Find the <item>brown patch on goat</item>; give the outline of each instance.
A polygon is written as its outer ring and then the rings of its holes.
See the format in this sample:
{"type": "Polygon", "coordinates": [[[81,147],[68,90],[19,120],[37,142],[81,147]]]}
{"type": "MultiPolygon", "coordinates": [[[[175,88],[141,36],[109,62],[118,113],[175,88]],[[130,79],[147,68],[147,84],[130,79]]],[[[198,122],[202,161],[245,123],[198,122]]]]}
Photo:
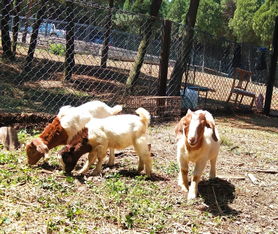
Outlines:
{"type": "Polygon", "coordinates": [[[75,135],[71,140],[63,149],[59,151],[60,156],[61,155],[65,168],[64,168],[67,173],[71,172],[74,168],[76,166],[77,162],[82,155],[86,153],[91,152],[92,148],[93,147],[89,144],[88,137],[88,129],[84,128],[75,135]]]}
{"type": "Polygon", "coordinates": [[[177,137],[179,137],[183,135],[183,132],[188,133],[188,130],[191,118],[192,118],[192,114],[191,113],[189,114],[185,115],[187,116],[182,117],[178,124],[176,125],[175,130],[175,135],[176,133],[177,137]]]}
{"type": "Polygon", "coordinates": [[[37,146],[33,143],[35,142],[33,140],[32,142],[26,145],[26,151],[28,164],[33,165],[37,163],[44,155],[44,153],[42,153],[37,150],[37,146]]]}
{"type": "Polygon", "coordinates": [[[215,124],[210,121],[206,120],[206,127],[211,128],[213,132],[212,135],[213,140],[217,142],[219,140],[216,135],[215,130],[215,124]]]}
{"type": "Polygon", "coordinates": [[[51,149],[59,145],[61,145],[66,144],[68,137],[67,133],[61,125],[58,117],[55,117],[53,121],[45,127],[44,131],[43,131],[39,137],[35,139],[30,143],[26,145],[26,151],[28,162],[31,165],[36,164],[44,155],[46,153],[51,149]]]}
{"type": "Polygon", "coordinates": [[[42,140],[48,147],[50,149],[51,149],[59,145],[62,145],[67,143],[68,137],[67,133],[61,125],[60,121],[58,117],[57,117],[51,122],[53,123],[48,124],[40,136],[39,136],[42,140]]]}

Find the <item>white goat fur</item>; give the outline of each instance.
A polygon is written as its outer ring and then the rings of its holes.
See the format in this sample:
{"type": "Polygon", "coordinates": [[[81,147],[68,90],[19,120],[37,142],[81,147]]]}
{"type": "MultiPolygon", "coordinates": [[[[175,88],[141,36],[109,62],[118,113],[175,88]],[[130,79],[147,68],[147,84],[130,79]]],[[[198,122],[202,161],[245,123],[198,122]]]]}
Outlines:
{"type": "MultiPolygon", "coordinates": [[[[210,168],[210,178],[214,178],[216,175],[216,162],[219,151],[220,145],[220,140],[219,135],[215,126],[215,122],[212,115],[207,111],[199,110],[195,112],[192,112],[189,110],[184,118],[185,118],[189,115],[194,115],[190,121],[188,128],[188,136],[186,136],[186,131],[184,127],[182,130],[182,134],[178,134],[177,151],[177,161],[179,165],[180,170],[178,180],[178,182],[181,187],[183,191],[189,190],[188,193],[188,199],[192,199],[196,198],[198,191],[198,184],[201,178],[202,173],[205,167],[208,160],[210,160],[211,167],[210,168]],[[197,126],[201,123],[199,118],[200,114],[205,116],[206,125],[204,128],[203,136],[197,136],[197,126]],[[188,166],[189,162],[195,163],[195,168],[193,173],[190,188],[188,185],[188,166]],[[202,141],[200,145],[195,150],[193,146],[199,143],[195,141],[197,138],[202,141]],[[193,145],[192,149],[189,145],[193,145]]],[[[184,126],[188,125],[185,120],[183,122],[184,126]]],[[[180,124],[183,119],[181,119],[180,124]]]]}
{"type": "Polygon", "coordinates": [[[129,114],[112,116],[102,119],[92,119],[86,126],[88,129],[88,137],[89,143],[92,147],[92,150],[89,154],[88,159],[84,166],[78,173],[81,174],[87,172],[96,159],[98,157],[98,161],[95,169],[92,174],[96,175],[101,172],[102,164],[104,157],[105,157],[107,148],[123,149],[129,146],[133,145],[135,150],[139,157],[138,172],[142,171],[145,166],[145,171],[148,176],[152,175],[151,174],[152,161],[150,153],[149,144],[148,127],[150,120],[150,115],[148,111],[143,108],[138,108],[135,112],[139,115],[133,115],[129,114]]]}
{"type": "MultiPolygon", "coordinates": [[[[69,142],[76,133],[84,128],[87,123],[93,118],[105,118],[109,116],[117,114],[122,111],[122,105],[117,105],[113,107],[109,106],[103,102],[95,100],[97,101],[91,101],[81,105],[77,107],[73,107],[69,105],[61,107],[57,116],[60,118],[60,122],[62,127],[64,128],[68,135],[68,139],[67,142],[69,142]]],[[[114,165],[114,160],[115,158],[114,153],[114,149],[110,149],[110,155],[108,165],[110,166],[114,165]]]]}

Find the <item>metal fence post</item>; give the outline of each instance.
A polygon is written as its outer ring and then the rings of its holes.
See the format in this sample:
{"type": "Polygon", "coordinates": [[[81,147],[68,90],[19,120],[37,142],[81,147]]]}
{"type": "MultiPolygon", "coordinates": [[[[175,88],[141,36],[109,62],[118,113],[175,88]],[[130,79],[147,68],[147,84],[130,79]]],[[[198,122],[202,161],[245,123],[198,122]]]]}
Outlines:
{"type": "Polygon", "coordinates": [[[270,66],[269,75],[267,83],[266,95],[264,109],[264,113],[269,116],[270,110],[272,97],[273,91],[274,82],[275,80],[276,66],[278,54],[278,15],[275,20],[275,26],[273,36],[272,47],[272,53],[270,66]]]}
{"type": "Polygon", "coordinates": [[[159,75],[159,80],[158,95],[160,96],[164,96],[166,95],[167,81],[168,68],[169,58],[170,49],[171,39],[171,28],[172,22],[168,20],[164,20],[163,23],[162,43],[161,48],[160,56],[159,75]]]}

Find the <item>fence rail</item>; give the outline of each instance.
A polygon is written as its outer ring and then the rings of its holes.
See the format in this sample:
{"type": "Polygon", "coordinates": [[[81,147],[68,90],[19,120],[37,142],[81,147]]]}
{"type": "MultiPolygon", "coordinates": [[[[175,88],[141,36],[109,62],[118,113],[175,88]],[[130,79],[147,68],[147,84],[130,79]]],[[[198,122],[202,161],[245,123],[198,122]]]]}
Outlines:
{"type": "MultiPolygon", "coordinates": [[[[96,99],[102,100],[112,105],[118,103],[128,105],[127,87],[127,80],[133,69],[138,47],[143,37],[143,31],[148,22],[148,16],[129,13],[114,9],[105,8],[94,4],[89,6],[76,0],[72,6],[72,10],[76,13],[72,19],[73,31],[73,39],[69,37],[69,25],[67,11],[68,4],[51,5],[49,1],[41,1],[30,7],[20,5],[18,13],[13,9],[9,9],[8,18],[9,33],[12,45],[16,44],[16,54],[12,62],[3,59],[0,63],[0,97],[2,101],[0,105],[0,111],[13,113],[20,112],[25,112],[55,114],[62,105],[79,105],[89,100],[96,99]],[[73,53],[74,62],[69,67],[71,71],[65,71],[70,39],[73,41],[73,53]],[[38,17],[37,12],[45,2],[45,12],[38,17]],[[107,60],[103,67],[103,57],[107,50],[107,60]],[[36,24],[41,16],[38,29],[36,38],[36,24]],[[65,79],[65,72],[68,72],[69,79],[65,79]]],[[[226,102],[232,86],[232,75],[235,67],[240,67],[253,73],[248,91],[256,94],[265,97],[267,72],[269,68],[269,51],[252,45],[238,44],[221,38],[216,38],[206,33],[195,30],[191,50],[186,64],[187,68],[182,77],[179,98],[182,109],[193,108],[204,108],[214,110],[230,108],[234,106],[226,102]]],[[[152,28],[152,33],[140,72],[139,77],[134,84],[131,96],[146,97],[165,96],[161,92],[161,74],[162,70],[167,79],[164,83],[165,88],[172,90],[169,85],[173,70],[181,51],[181,35],[182,25],[170,22],[171,26],[169,40],[163,40],[165,23],[163,19],[157,18],[152,28]],[[169,48],[166,70],[161,64],[163,54],[161,48],[169,48]]],[[[278,83],[277,78],[274,83],[271,107],[271,111],[278,111],[278,83]]],[[[248,108],[249,98],[244,98],[240,108],[248,108]]],[[[258,103],[252,108],[260,110],[262,104],[258,103]]],[[[4,55],[4,45],[0,44],[0,53],[4,55]]],[[[5,16],[1,15],[3,25],[5,16]]],[[[162,113],[160,106],[157,113],[162,113]]],[[[177,101],[173,104],[175,109],[177,101]]]]}

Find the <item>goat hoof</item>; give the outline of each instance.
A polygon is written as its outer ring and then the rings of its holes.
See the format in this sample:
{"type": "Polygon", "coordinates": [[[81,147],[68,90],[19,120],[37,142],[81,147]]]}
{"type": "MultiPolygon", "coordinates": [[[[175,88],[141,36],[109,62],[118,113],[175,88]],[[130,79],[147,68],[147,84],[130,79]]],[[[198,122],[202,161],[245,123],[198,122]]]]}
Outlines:
{"type": "Polygon", "coordinates": [[[99,171],[94,170],[92,173],[93,176],[96,176],[100,175],[101,172],[99,171]]]}
{"type": "Polygon", "coordinates": [[[182,192],[188,192],[188,188],[186,186],[182,185],[180,185],[182,192]]]}
{"type": "Polygon", "coordinates": [[[114,162],[108,162],[107,165],[109,167],[113,167],[114,166],[114,162]]]}
{"type": "Polygon", "coordinates": [[[195,193],[188,193],[187,199],[189,200],[196,199],[196,197],[197,197],[195,193]]]}

